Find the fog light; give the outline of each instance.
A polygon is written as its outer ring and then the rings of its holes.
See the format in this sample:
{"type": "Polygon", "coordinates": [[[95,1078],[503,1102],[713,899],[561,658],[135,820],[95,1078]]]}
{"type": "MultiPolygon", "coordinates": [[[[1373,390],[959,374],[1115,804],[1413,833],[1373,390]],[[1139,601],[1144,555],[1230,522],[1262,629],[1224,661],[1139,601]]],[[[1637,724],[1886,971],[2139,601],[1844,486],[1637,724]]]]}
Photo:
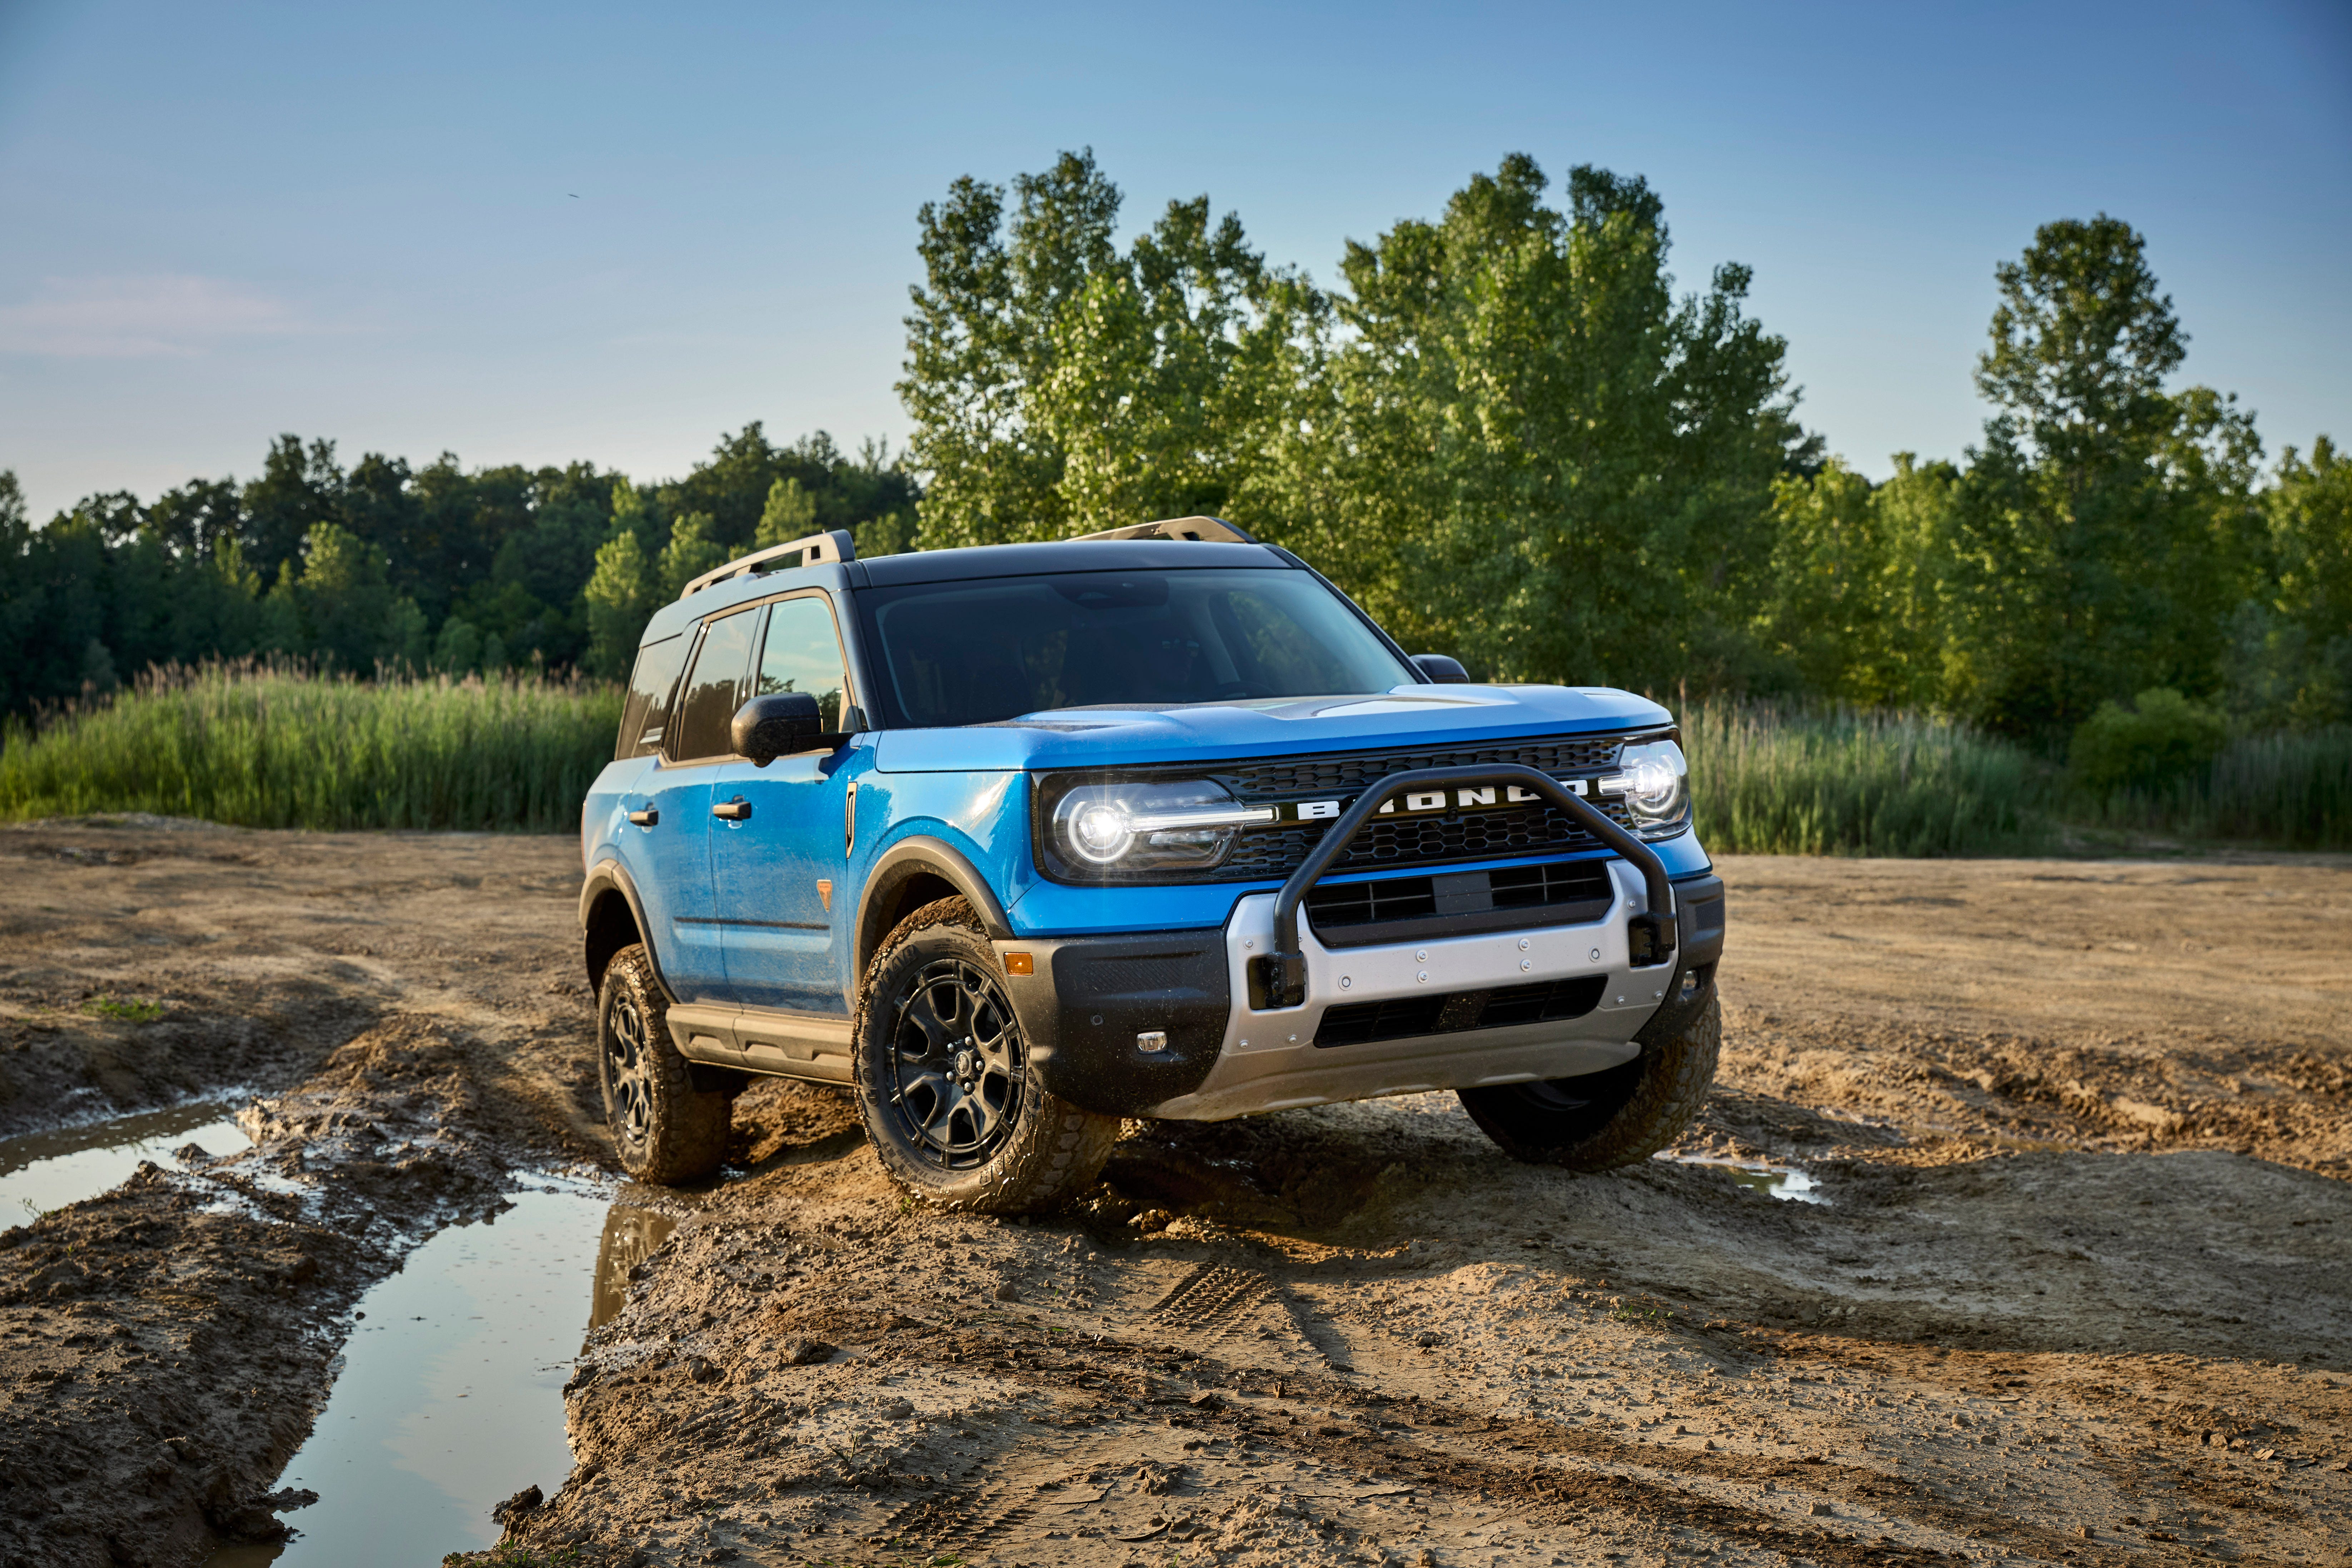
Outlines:
{"type": "Polygon", "coordinates": [[[1144,1053],[1160,1053],[1167,1051],[1168,1046],[1167,1036],[1164,1031],[1147,1031],[1139,1033],[1135,1038],[1138,1050],[1144,1053]]]}

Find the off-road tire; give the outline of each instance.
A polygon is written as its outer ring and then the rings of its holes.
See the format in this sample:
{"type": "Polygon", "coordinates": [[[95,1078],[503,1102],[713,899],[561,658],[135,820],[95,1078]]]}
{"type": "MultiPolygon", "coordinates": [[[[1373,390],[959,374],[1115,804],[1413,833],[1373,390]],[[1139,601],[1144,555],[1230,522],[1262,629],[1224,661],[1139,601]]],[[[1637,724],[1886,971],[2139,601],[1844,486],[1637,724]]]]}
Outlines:
{"type": "Polygon", "coordinates": [[[677,1184],[703,1180],[718,1171],[726,1152],[731,1109],[730,1094],[697,1089],[692,1066],[678,1053],[667,1025],[667,1000],[643,945],[632,945],[613,955],[600,988],[597,1024],[599,1079],[616,1155],[628,1176],[651,1184],[677,1184]]]}
{"type": "Polygon", "coordinates": [[[1672,1144],[1699,1114],[1715,1077],[1721,1038],[1720,1007],[1710,976],[1700,985],[1700,994],[1669,1004],[1636,1038],[1643,1048],[1633,1060],[1601,1072],[1545,1082],[1458,1089],[1458,1098],[1474,1121],[1500,1148],[1518,1160],[1593,1173],[1635,1163],[1672,1144]]]}
{"type": "Polygon", "coordinates": [[[1029,1070],[999,962],[977,915],[964,899],[951,897],[919,908],[892,931],[870,962],[861,982],[854,1031],[855,1079],[864,1121],[878,1158],[889,1175],[912,1195],[949,1209],[1001,1214],[1043,1213],[1066,1205],[1092,1187],[1119,1131],[1120,1119],[1086,1111],[1047,1092],[1029,1070]],[[952,1168],[941,1162],[951,1157],[923,1142],[900,1099],[901,1033],[918,981],[954,969],[982,984],[991,979],[1022,1068],[1015,1079],[1007,1073],[1009,1126],[969,1164],[952,1168]]]}

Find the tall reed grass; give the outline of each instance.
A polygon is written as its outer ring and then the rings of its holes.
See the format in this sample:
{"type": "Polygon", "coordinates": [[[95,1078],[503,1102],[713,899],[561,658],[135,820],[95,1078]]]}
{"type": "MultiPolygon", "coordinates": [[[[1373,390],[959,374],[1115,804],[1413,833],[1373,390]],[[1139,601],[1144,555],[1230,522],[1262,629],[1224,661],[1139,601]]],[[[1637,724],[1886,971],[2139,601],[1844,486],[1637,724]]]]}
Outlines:
{"type": "Polygon", "coordinates": [[[2161,787],[2095,795],[2079,794],[2069,802],[2069,816],[2102,826],[2202,838],[2252,840],[2305,849],[2352,849],[2352,727],[2336,726],[2305,732],[2240,736],[2229,742],[2210,766],[2161,787]]]}
{"type": "Polygon", "coordinates": [[[584,791],[611,754],[622,696],[611,687],[522,676],[466,680],[392,679],[368,683],[288,668],[243,664],[152,671],[109,705],[58,715],[39,729],[15,723],[0,742],[0,816],[18,817],[137,810],[256,827],[573,830],[584,791]]]}
{"type": "Polygon", "coordinates": [[[2056,796],[2055,772],[2016,747],[1942,721],[1911,715],[1811,710],[1721,701],[1691,703],[1679,714],[1701,837],[1710,848],[1726,852],[1913,857],[2032,853],[2051,847],[2056,832],[2049,812],[2056,796]]]}

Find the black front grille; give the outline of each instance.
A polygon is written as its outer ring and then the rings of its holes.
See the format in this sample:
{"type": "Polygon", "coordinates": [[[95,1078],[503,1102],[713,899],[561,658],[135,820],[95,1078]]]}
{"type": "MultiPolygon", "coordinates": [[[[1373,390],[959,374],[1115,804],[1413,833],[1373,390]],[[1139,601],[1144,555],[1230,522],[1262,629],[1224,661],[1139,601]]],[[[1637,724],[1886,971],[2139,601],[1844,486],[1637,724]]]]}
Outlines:
{"type": "Polygon", "coordinates": [[[1623,742],[1617,735],[1507,742],[1464,749],[1385,752],[1281,759],[1232,765],[1215,774],[1245,803],[1313,797],[1324,792],[1354,795],[1377,779],[1397,773],[1430,768],[1505,763],[1526,765],[1554,773],[1602,769],[1613,763],[1623,742]]]}
{"type": "MultiPolygon", "coordinates": [[[[1255,760],[1201,767],[1175,765],[1054,775],[1072,784],[1094,778],[1215,778],[1245,805],[1352,798],[1382,778],[1408,771],[1503,763],[1529,766],[1554,774],[1600,773],[1614,765],[1627,737],[1605,735],[1496,742],[1448,749],[1398,750],[1255,760]]],[[[1537,804],[1496,810],[1378,819],[1360,833],[1332,869],[1337,872],[1595,851],[1603,847],[1554,805],[1537,804]]],[[[1034,825],[1042,869],[1059,881],[1222,882],[1284,879],[1302,863],[1329,828],[1323,821],[1244,831],[1226,862],[1210,871],[1136,873],[1131,878],[1084,873],[1063,864],[1051,849],[1053,790],[1038,791],[1034,825]]],[[[1612,820],[1631,828],[1631,816],[1621,796],[1589,797],[1612,820]]]]}
{"type": "MultiPolygon", "coordinates": [[[[1597,840],[1555,806],[1548,805],[1373,823],[1362,832],[1333,868],[1334,872],[1374,869],[1388,866],[1465,861],[1550,853],[1575,853],[1601,848],[1597,840]]],[[[1245,832],[1228,861],[1213,875],[1221,880],[1285,878],[1301,863],[1328,829],[1320,824],[1245,832]]],[[[1607,817],[1631,828],[1631,818],[1621,796],[1605,796],[1594,802],[1607,817]]]]}
{"type": "MultiPolygon", "coordinates": [[[[1308,892],[1304,905],[1318,933],[1371,927],[1409,927],[1392,939],[1401,941],[1448,934],[1448,924],[1462,922],[1464,931],[1498,922],[1475,919],[1498,911],[1553,911],[1559,918],[1544,924],[1597,918],[1615,898],[1606,860],[1588,858],[1494,870],[1474,869],[1447,874],[1388,878],[1351,883],[1319,883],[1308,892]]],[[[1381,932],[1359,935],[1351,945],[1382,938],[1381,932]]]]}
{"type": "Polygon", "coordinates": [[[1579,1018],[1593,1011],[1604,991],[1608,977],[1591,974],[1497,989],[1335,1005],[1325,1012],[1314,1043],[1318,1047],[1335,1047],[1432,1035],[1457,1033],[1579,1018]]]}

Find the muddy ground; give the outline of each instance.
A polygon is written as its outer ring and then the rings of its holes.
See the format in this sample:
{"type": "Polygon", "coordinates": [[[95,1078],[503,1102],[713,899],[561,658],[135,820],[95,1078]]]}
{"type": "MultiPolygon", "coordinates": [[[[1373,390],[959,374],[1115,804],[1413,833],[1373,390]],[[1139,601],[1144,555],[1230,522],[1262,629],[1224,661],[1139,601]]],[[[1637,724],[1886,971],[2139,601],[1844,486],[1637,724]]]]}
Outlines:
{"type": "MultiPolygon", "coordinates": [[[[545,1495],[514,1515],[511,1563],[1479,1563],[2352,1561],[2352,864],[2339,859],[1922,863],[1733,859],[1721,1087],[1681,1154],[1802,1165],[1826,1204],[1775,1200],[1717,1166],[1664,1161],[1600,1178],[1514,1165],[1440,1095],[1201,1126],[1137,1125],[1081,1213],[1013,1225],[910,1210],[881,1177],[844,1100],[771,1083],[739,1102],[737,1163],[708,1191],[625,1194],[679,1220],[592,1342],[568,1392],[574,1471],[511,1479],[545,1495]]],[[[602,1160],[572,921],[577,849],[571,841],[459,836],[310,836],[122,821],[0,828],[0,1133],[243,1087],[257,1150],[186,1158],[0,1237],[0,1563],[179,1563],[301,1521],[269,1491],[318,1409],[355,1300],[434,1226],[492,1209],[515,1172],[602,1160]]]]}

